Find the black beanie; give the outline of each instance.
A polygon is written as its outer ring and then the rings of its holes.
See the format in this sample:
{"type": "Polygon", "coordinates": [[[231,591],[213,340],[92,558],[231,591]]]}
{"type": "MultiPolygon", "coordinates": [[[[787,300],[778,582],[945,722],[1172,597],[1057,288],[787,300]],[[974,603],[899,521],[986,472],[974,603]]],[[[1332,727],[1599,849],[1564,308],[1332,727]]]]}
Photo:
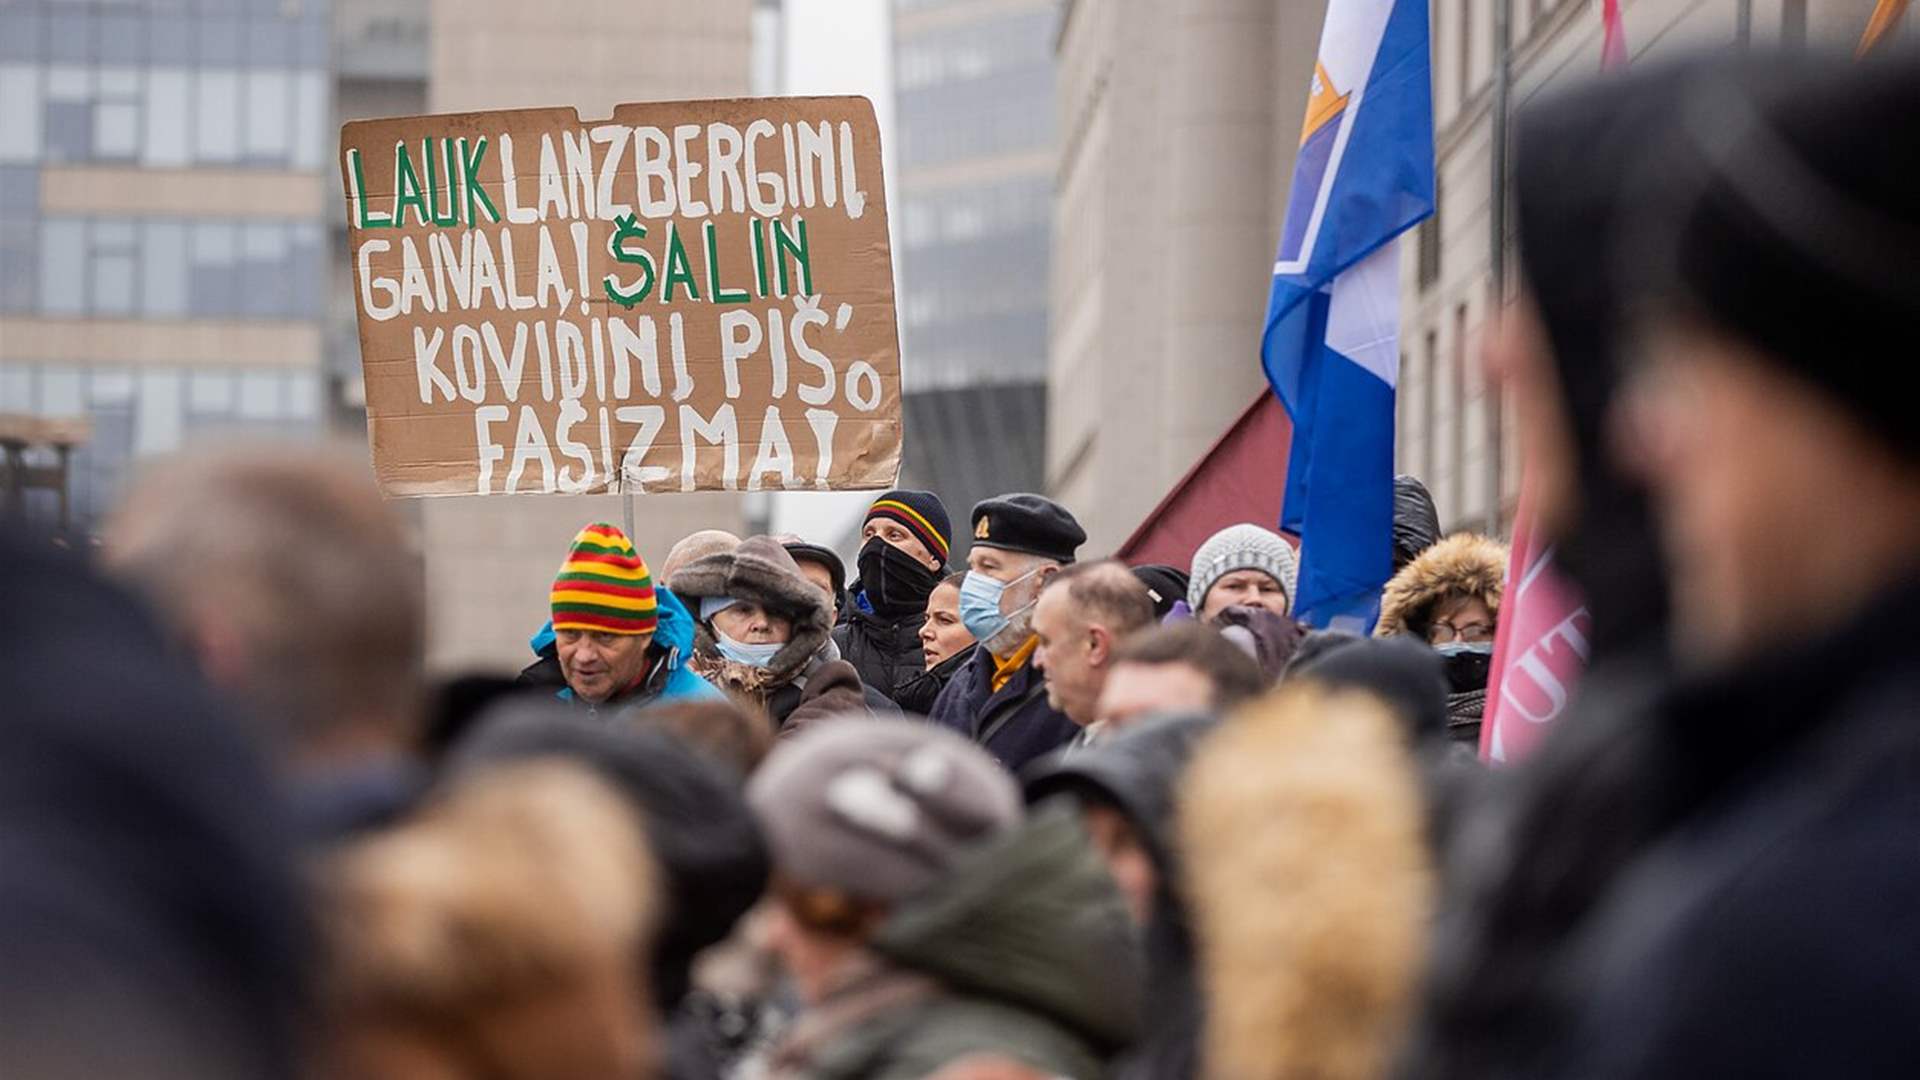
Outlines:
{"type": "Polygon", "coordinates": [[[1906,379],[1900,360],[1920,319],[1920,205],[1912,183],[1920,167],[1920,61],[1909,53],[1860,63],[1835,57],[1774,56],[1765,64],[1705,64],[1679,97],[1675,155],[1643,188],[1652,212],[1629,254],[1657,305],[1681,298],[1682,311],[1754,346],[1772,363],[1823,391],[1903,456],[1920,461],[1920,426],[1913,423],[1910,401],[1896,389],[1906,379]]]}
{"type": "Polygon", "coordinates": [[[932,555],[945,565],[950,555],[951,528],[949,515],[943,503],[934,492],[907,489],[895,489],[882,495],[871,504],[863,522],[879,517],[898,522],[915,535],[932,555]]]}

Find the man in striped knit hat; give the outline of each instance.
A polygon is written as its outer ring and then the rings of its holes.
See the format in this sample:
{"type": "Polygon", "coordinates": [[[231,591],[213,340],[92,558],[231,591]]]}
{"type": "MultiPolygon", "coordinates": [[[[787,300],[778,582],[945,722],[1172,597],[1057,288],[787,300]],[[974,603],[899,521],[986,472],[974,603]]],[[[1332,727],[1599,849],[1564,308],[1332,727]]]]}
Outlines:
{"type": "Polygon", "coordinates": [[[717,690],[684,665],[693,650],[693,622],[684,607],[665,589],[656,590],[646,564],[621,528],[597,522],[582,529],[575,537],[551,589],[552,629],[559,667],[567,685],[558,696],[589,707],[641,705],[676,698],[720,696],[717,690]]]}

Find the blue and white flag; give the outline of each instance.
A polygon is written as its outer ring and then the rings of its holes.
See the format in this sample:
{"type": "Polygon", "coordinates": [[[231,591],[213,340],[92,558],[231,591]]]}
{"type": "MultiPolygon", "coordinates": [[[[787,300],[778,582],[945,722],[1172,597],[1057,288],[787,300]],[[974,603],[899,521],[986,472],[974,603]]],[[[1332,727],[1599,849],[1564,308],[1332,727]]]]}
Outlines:
{"type": "Polygon", "coordinates": [[[1292,418],[1294,430],[1281,527],[1301,537],[1302,561],[1294,612],[1310,625],[1367,631],[1377,617],[1381,590],[1390,575],[1393,451],[1399,288],[1396,237],[1434,210],[1434,160],[1427,0],[1330,0],[1275,267],[1261,357],[1268,379],[1292,418]]]}

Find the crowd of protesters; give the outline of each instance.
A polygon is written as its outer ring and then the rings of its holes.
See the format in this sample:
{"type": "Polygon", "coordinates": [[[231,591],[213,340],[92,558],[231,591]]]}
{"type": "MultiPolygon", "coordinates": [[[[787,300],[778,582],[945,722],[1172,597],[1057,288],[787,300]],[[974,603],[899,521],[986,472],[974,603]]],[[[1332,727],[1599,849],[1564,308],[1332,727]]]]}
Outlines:
{"type": "Polygon", "coordinates": [[[1477,756],[1509,555],[1496,538],[1449,534],[1418,479],[1397,479],[1390,579],[1373,638],[1302,626],[1295,543],[1252,522],[1222,528],[1178,567],[1097,558],[1071,508],[1037,493],[1007,493],[957,511],[928,491],[887,491],[868,507],[853,571],[819,538],[698,532],[655,554],[609,523],[585,523],[561,551],[526,670],[433,683],[424,674],[422,574],[403,523],[354,459],[292,447],[204,448],[148,470],[104,528],[95,567],[8,530],[0,538],[0,1066],[6,1076],[948,1080],[1915,1075],[1920,1046],[1920,669],[1912,612],[1920,579],[1920,445],[1896,369],[1920,316],[1920,64],[1801,58],[1700,59],[1637,71],[1525,113],[1515,151],[1523,287],[1487,359],[1517,404],[1540,523],[1592,610],[1592,659],[1581,695],[1526,765],[1490,769],[1477,756]]]}

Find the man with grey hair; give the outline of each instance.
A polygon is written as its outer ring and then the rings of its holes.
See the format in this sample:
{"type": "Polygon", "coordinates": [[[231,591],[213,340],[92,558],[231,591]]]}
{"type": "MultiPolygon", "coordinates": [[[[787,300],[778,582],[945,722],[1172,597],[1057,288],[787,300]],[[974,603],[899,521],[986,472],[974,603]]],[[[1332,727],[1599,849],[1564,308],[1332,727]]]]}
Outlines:
{"type": "Polygon", "coordinates": [[[310,829],[330,835],[383,819],[410,798],[415,785],[410,756],[421,726],[424,609],[421,564],[399,521],[379,495],[365,461],[341,448],[263,442],[203,448],[160,461],[144,471],[102,533],[106,568],[145,597],[210,682],[251,713],[261,740],[296,778],[296,796],[310,829]]]}

